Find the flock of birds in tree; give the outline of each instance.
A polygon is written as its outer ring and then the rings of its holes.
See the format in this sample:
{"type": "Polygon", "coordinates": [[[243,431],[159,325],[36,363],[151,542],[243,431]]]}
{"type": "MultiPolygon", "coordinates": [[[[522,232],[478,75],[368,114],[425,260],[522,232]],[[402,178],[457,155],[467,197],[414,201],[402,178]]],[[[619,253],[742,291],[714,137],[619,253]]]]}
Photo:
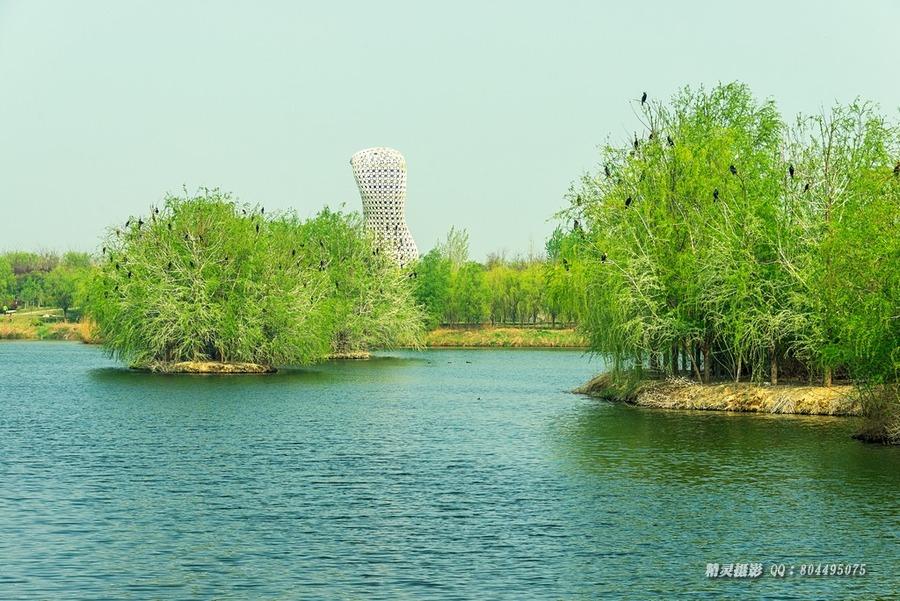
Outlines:
{"type": "MultiPolygon", "coordinates": [[[[145,221],[140,217],[135,223],[130,217],[125,223],[123,229],[114,229],[117,237],[132,235],[142,236],[150,234],[152,230],[144,230],[145,221]]],[[[128,266],[128,257],[123,254],[119,257],[115,257],[111,249],[103,246],[101,252],[114,267],[117,272],[125,271],[127,280],[134,276],[132,271],[128,266]]],[[[298,246],[290,250],[290,260],[297,268],[301,268],[303,263],[303,255],[311,255],[304,252],[306,244],[301,241],[298,246]],[[302,255],[298,258],[298,247],[302,255]]],[[[331,262],[327,256],[327,248],[322,239],[318,240],[319,252],[326,254],[318,261],[318,270],[325,273],[331,262]]],[[[196,240],[203,246],[204,240],[202,233],[198,232],[195,237],[191,232],[186,230],[183,237],[186,244],[191,247],[196,240]]],[[[265,216],[265,208],[261,207],[258,214],[254,212],[249,216],[256,235],[260,236],[261,226],[256,217],[265,216]]],[[[367,264],[372,260],[378,260],[382,254],[379,246],[375,246],[372,252],[373,259],[364,259],[367,264]]],[[[158,208],[154,208],[151,212],[151,220],[156,224],[160,212],[158,208]]],[[[176,263],[170,260],[167,264],[166,271],[171,272],[177,267],[176,263]]],[[[195,270],[198,266],[193,259],[189,259],[187,263],[191,270],[195,270]]],[[[225,265],[229,264],[229,257],[226,253],[220,260],[220,264],[225,265]]],[[[417,279],[417,273],[414,269],[407,274],[408,278],[417,279]]],[[[172,220],[167,220],[166,225],[169,232],[173,230],[172,220]]],[[[335,289],[341,289],[340,281],[334,280],[335,289]]],[[[285,263],[281,262],[276,265],[281,270],[285,269],[285,263]]],[[[159,248],[163,240],[158,238],[155,245],[159,248]]],[[[242,209],[242,215],[246,217],[248,213],[246,209],[242,209]]],[[[120,291],[118,282],[114,288],[114,292],[120,291]]],[[[109,297],[108,291],[104,296],[109,297]]],[[[384,293],[382,288],[379,292],[384,293]]]]}
{"type": "MultiPolygon", "coordinates": [[[[794,165],[791,163],[788,167],[788,173],[790,180],[794,181],[796,172],[794,165]]],[[[640,140],[635,132],[632,144],[634,151],[638,150],[640,146],[640,140]]],[[[720,193],[718,187],[714,187],[712,194],[714,203],[719,201],[720,193]]],[[[738,177],[738,170],[735,164],[729,164],[729,171],[732,176],[738,177]]],[[[898,161],[893,169],[893,177],[900,177],[900,161],[898,161]]],[[[604,173],[607,178],[612,178],[612,173],[609,164],[604,164],[604,173]]],[[[575,219],[573,225],[573,231],[580,231],[583,239],[584,234],[580,227],[579,221],[575,219]]],[[[641,95],[640,102],[643,107],[647,103],[648,96],[645,90],[641,95]]],[[[628,196],[625,200],[624,205],[627,210],[633,203],[633,196],[628,196]]],[[[666,139],[669,146],[674,148],[675,142],[671,135],[667,134],[666,139]]],[[[803,193],[809,192],[811,186],[808,180],[804,183],[803,193]]],[[[601,262],[607,262],[608,256],[604,251],[601,255],[601,262]]],[[[576,198],[576,205],[581,206],[582,202],[582,198],[580,194],[576,198]]],[[[570,269],[567,261],[563,258],[562,263],[567,271],[570,269]]],[[[647,140],[654,140],[654,134],[651,130],[647,140]]]]}

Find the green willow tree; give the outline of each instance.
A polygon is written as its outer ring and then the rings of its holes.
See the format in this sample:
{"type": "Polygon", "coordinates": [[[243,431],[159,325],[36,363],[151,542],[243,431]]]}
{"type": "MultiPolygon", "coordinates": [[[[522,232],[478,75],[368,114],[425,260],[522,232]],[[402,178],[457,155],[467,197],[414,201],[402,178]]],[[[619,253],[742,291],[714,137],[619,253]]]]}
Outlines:
{"type": "Polygon", "coordinates": [[[622,148],[607,144],[602,151],[602,171],[586,175],[567,214],[589,228],[585,250],[588,297],[585,319],[594,350],[607,355],[616,369],[648,362],[673,374],[682,369],[708,381],[713,371],[739,378],[747,371],[759,378],[766,358],[777,355],[783,343],[775,332],[783,308],[765,282],[775,254],[767,228],[778,219],[779,206],[773,193],[773,176],[780,168],[778,146],[783,127],[772,102],[755,102],[745,85],[731,84],[708,91],[683,89],[668,106],[653,102],[642,105],[644,132],[622,148]]]}
{"type": "MultiPolygon", "coordinates": [[[[867,412],[900,423],[900,300],[896,276],[900,245],[900,128],[879,115],[872,105],[857,102],[786,126],[771,101],[757,101],[743,84],[726,84],[708,90],[683,89],[668,103],[641,103],[641,132],[622,146],[607,144],[601,151],[601,167],[570,193],[571,206],[560,215],[586,229],[580,259],[586,272],[584,324],[594,351],[606,355],[615,371],[650,366],[669,374],[689,373],[699,380],[727,377],[778,382],[780,375],[831,384],[833,376],[849,377],[872,390],[867,412]]],[[[883,438],[900,439],[900,428],[883,438]]]]}
{"type": "Polygon", "coordinates": [[[414,294],[417,301],[427,311],[427,328],[432,329],[438,328],[444,322],[448,307],[450,296],[450,285],[452,274],[452,261],[442,255],[440,248],[436,247],[421,257],[415,269],[416,273],[414,294]]]}
{"type": "Polygon", "coordinates": [[[13,299],[16,283],[16,279],[9,261],[4,257],[0,255],[0,303],[7,305],[13,299]]]}
{"type": "Polygon", "coordinates": [[[371,258],[375,243],[363,228],[359,218],[323,210],[317,217],[304,223],[294,215],[266,215],[264,208],[240,204],[219,190],[204,190],[195,197],[166,197],[162,208],[153,208],[149,216],[130,218],[123,228],[111,228],[105,240],[99,267],[89,289],[89,308],[107,352],[132,364],[162,370],[180,361],[246,362],[267,365],[300,365],[322,360],[333,352],[402,344],[417,346],[422,332],[420,312],[414,304],[406,277],[392,262],[371,258]]]}

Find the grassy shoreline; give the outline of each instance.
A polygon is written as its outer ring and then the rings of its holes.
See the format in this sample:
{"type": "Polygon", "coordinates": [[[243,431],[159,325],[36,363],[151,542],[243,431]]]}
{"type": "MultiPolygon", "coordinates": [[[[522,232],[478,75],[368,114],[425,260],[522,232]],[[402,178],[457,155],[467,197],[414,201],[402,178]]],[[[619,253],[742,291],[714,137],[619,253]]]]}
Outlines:
{"type": "MultiPolygon", "coordinates": [[[[442,328],[428,332],[425,339],[425,347],[448,348],[454,347],[461,348],[587,348],[587,339],[576,330],[572,329],[513,328],[505,327],[478,327],[469,329],[456,329],[442,328]]],[[[0,320],[0,340],[68,340],[95,343],[100,342],[91,336],[92,325],[87,321],[64,323],[51,313],[49,318],[39,317],[37,312],[33,315],[16,315],[12,320],[4,319],[0,320]]]]}
{"type": "Polygon", "coordinates": [[[814,415],[843,416],[862,416],[862,410],[854,387],[850,385],[837,385],[829,387],[797,384],[762,385],[748,382],[725,382],[702,384],[683,378],[660,380],[641,380],[617,379],[607,374],[603,374],[571,391],[607,400],[645,407],[672,409],[814,415]]]}
{"type": "Polygon", "coordinates": [[[426,333],[426,347],[448,347],[517,348],[587,348],[587,340],[581,333],[573,329],[510,328],[506,327],[477,327],[472,329],[440,328],[426,333]]]}
{"type": "Polygon", "coordinates": [[[0,320],[0,341],[5,340],[35,341],[46,340],[57,340],[78,341],[88,343],[96,343],[91,334],[91,324],[84,322],[67,322],[45,321],[38,319],[31,320],[0,320]]]}

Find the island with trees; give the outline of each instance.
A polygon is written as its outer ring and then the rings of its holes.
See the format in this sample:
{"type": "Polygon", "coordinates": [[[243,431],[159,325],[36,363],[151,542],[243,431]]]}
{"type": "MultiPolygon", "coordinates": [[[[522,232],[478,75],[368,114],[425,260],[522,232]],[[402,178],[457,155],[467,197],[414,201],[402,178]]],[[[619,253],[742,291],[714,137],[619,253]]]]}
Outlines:
{"type": "Polygon", "coordinates": [[[644,99],[636,106],[640,124],[627,143],[603,145],[598,170],[587,174],[569,193],[567,251],[584,272],[585,294],[581,323],[593,351],[607,358],[611,371],[592,386],[602,395],[634,400],[639,390],[659,390],[646,384],[649,376],[681,376],[703,383],[746,380],[773,386],[785,381],[828,388],[838,381],[854,384],[861,412],[869,418],[863,437],[892,443],[900,438],[900,128],[863,101],[786,123],[771,100],[756,100],[747,86],[735,83],[678,92],[668,103],[644,99]]]}
{"type": "Polygon", "coordinates": [[[193,196],[169,196],[145,216],[132,216],[121,226],[110,228],[101,250],[102,258],[89,283],[85,302],[106,350],[135,367],[159,371],[269,371],[280,365],[305,365],[333,356],[353,356],[373,348],[420,347],[424,320],[412,294],[412,271],[402,269],[378,251],[376,242],[363,227],[358,215],[338,213],[325,209],[305,222],[293,214],[265,214],[265,207],[244,205],[218,190],[204,190],[193,196]]]}

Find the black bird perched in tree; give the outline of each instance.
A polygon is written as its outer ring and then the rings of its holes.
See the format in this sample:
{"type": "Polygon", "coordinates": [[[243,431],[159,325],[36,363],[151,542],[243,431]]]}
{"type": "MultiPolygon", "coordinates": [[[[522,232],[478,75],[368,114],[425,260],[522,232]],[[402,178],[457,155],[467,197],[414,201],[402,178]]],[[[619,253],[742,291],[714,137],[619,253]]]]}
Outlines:
{"type": "Polygon", "coordinates": [[[635,134],[633,145],[633,146],[636,151],[639,147],[639,141],[637,135],[635,134]]]}
{"type": "Polygon", "coordinates": [[[893,175],[896,176],[900,176],[900,161],[898,161],[895,166],[893,170],[893,175]]]}
{"type": "Polygon", "coordinates": [[[139,219],[138,224],[138,229],[141,229],[144,223],[142,219],[139,219]]]}
{"type": "Polygon", "coordinates": [[[195,263],[191,260],[189,264],[192,269],[195,268],[195,263]]]}
{"type": "Polygon", "coordinates": [[[675,143],[671,135],[667,135],[667,141],[670,147],[673,147],[675,143]]]}
{"type": "Polygon", "coordinates": [[[648,140],[653,140],[654,138],[654,132],[652,131],[649,133],[648,140]]]}
{"type": "Polygon", "coordinates": [[[154,212],[157,216],[159,214],[159,210],[158,207],[156,207],[154,208],[154,212]]]}
{"type": "Polygon", "coordinates": [[[789,166],[789,174],[791,179],[794,179],[795,170],[793,165],[791,163],[789,166]]]}
{"type": "Polygon", "coordinates": [[[810,188],[810,184],[808,181],[805,186],[803,191],[806,192],[808,192],[810,188]]]}
{"type": "Polygon", "coordinates": [[[607,260],[607,252],[606,254],[605,252],[601,254],[601,262],[606,262],[607,260]]]}
{"type": "Polygon", "coordinates": [[[242,209],[242,214],[244,215],[248,214],[247,213],[246,209],[242,209]]]}
{"type": "Polygon", "coordinates": [[[568,271],[569,269],[569,264],[566,258],[564,258],[562,259],[562,263],[563,265],[565,270],[568,271]]]}
{"type": "Polygon", "coordinates": [[[168,230],[171,231],[172,229],[172,225],[170,221],[167,225],[168,225],[168,230]]]}
{"type": "Polygon", "coordinates": [[[631,205],[632,201],[632,197],[628,196],[630,197],[627,197],[625,203],[625,207],[627,208],[631,205]]]}
{"type": "Polygon", "coordinates": [[[129,278],[133,277],[132,276],[132,272],[130,271],[128,271],[127,276],[129,278]]]}
{"type": "Polygon", "coordinates": [[[259,233],[260,229],[260,228],[259,224],[256,224],[255,229],[257,234],[259,233]]]}
{"type": "Polygon", "coordinates": [[[170,272],[172,269],[173,265],[171,261],[168,264],[167,268],[170,272]]]}
{"type": "Polygon", "coordinates": [[[604,165],[604,172],[606,176],[606,177],[610,177],[611,175],[610,169],[608,165],[604,165]]]}
{"type": "Polygon", "coordinates": [[[102,254],[106,254],[107,250],[108,249],[104,246],[102,249],[102,254]]]}
{"type": "Polygon", "coordinates": [[[115,264],[115,269],[118,270],[120,269],[120,265],[117,261],[115,264]]]}
{"type": "Polygon", "coordinates": [[[647,93],[645,92],[643,92],[641,99],[641,103],[642,105],[646,103],[647,97],[647,93]]]}
{"type": "Polygon", "coordinates": [[[719,198],[719,193],[718,188],[714,188],[713,195],[714,202],[716,202],[719,198]]]}
{"type": "Polygon", "coordinates": [[[292,249],[291,257],[292,256],[293,258],[296,254],[296,249],[292,249]]]}
{"type": "Polygon", "coordinates": [[[184,235],[184,239],[185,241],[189,241],[189,237],[188,233],[185,233],[184,235]]]}
{"type": "Polygon", "coordinates": [[[733,176],[737,176],[737,170],[734,164],[731,164],[729,168],[730,171],[733,176]]]}
{"type": "Polygon", "coordinates": [[[578,220],[576,219],[575,218],[573,225],[573,230],[579,230],[580,228],[580,224],[578,220]]]}
{"type": "Polygon", "coordinates": [[[263,216],[265,212],[265,211],[264,207],[261,207],[261,211],[260,211],[263,216]]]}
{"type": "Polygon", "coordinates": [[[581,205],[582,199],[581,195],[580,194],[576,196],[576,205],[579,206],[581,205]]]}

